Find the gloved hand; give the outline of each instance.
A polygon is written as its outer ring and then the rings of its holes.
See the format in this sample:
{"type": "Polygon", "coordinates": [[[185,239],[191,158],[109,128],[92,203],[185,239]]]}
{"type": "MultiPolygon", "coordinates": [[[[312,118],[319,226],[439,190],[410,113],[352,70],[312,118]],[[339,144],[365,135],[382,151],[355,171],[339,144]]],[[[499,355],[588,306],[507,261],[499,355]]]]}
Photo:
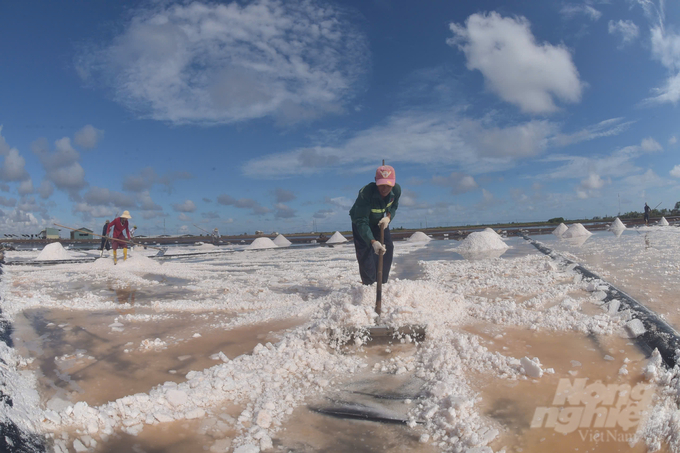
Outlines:
{"type": "Polygon", "coordinates": [[[382,245],[379,241],[375,241],[371,244],[376,254],[380,254],[380,252],[385,253],[386,251],[386,249],[384,245],[382,245]]]}
{"type": "Polygon", "coordinates": [[[385,216],[378,222],[378,226],[382,229],[386,229],[390,222],[390,217],[385,216]]]}

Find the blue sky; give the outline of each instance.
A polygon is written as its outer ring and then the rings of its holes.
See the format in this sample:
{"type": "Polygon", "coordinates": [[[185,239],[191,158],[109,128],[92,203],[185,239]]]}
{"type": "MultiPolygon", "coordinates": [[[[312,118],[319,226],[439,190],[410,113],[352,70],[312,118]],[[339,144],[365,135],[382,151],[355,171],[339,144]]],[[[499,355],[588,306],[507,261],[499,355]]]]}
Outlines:
{"type": "Polygon", "coordinates": [[[349,230],[348,212],[360,188],[371,180],[382,159],[394,166],[404,193],[393,226],[417,227],[589,217],[641,209],[645,202],[670,209],[680,198],[680,6],[679,2],[631,0],[557,2],[547,1],[286,1],[265,0],[249,2],[2,2],[0,36],[0,232],[36,233],[54,222],[99,230],[104,221],[129,209],[140,234],[199,233],[217,227],[223,234],[349,230]]]}

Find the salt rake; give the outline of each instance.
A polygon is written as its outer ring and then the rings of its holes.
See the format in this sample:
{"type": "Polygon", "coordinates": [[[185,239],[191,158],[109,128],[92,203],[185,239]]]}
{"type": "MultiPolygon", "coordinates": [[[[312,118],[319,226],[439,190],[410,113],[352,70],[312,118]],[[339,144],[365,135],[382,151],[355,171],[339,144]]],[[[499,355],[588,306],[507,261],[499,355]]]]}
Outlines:
{"type": "Polygon", "coordinates": [[[159,251],[154,257],[163,257],[168,248],[162,248],[141,244],[126,240],[114,238],[109,238],[111,237],[96,234],[89,231],[78,229],[71,228],[66,226],[54,223],[54,225],[73,231],[81,232],[102,238],[106,238],[112,241],[117,241],[136,246],[140,246],[146,248],[151,248],[159,251]]]}
{"type": "MultiPolygon", "coordinates": [[[[382,325],[377,326],[344,328],[339,331],[331,330],[331,336],[339,343],[343,343],[350,340],[356,341],[357,339],[363,343],[370,341],[374,343],[388,343],[395,339],[402,339],[407,338],[413,341],[423,341],[425,338],[425,327],[417,325],[409,325],[398,327],[393,327],[382,325]]],[[[379,253],[377,274],[376,297],[375,311],[378,316],[378,322],[380,322],[380,318],[382,306],[382,292],[383,258],[384,253],[381,249],[379,253]]],[[[384,226],[380,227],[380,243],[384,246],[384,226]]]]}

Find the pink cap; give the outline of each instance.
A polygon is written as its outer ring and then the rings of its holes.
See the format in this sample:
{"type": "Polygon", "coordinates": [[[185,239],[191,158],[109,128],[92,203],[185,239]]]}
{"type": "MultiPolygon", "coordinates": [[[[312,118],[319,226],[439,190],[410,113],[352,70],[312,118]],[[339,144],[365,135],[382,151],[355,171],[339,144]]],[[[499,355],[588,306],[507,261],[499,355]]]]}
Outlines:
{"type": "Polygon", "coordinates": [[[382,165],[376,170],[375,181],[377,185],[387,185],[394,186],[396,182],[396,177],[394,168],[388,165],[382,165]]]}

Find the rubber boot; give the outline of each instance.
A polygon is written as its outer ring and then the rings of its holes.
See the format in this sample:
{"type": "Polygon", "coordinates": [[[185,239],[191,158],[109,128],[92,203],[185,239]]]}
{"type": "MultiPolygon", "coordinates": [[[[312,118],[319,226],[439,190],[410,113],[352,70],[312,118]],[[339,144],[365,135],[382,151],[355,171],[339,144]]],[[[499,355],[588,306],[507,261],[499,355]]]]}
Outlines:
{"type": "Polygon", "coordinates": [[[114,265],[118,264],[117,263],[117,250],[113,250],[113,253],[114,265]]]}
{"type": "Polygon", "coordinates": [[[126,248],[123,249],[124,255],[124,262],[127,259],[128,249],[126,248]]]}

